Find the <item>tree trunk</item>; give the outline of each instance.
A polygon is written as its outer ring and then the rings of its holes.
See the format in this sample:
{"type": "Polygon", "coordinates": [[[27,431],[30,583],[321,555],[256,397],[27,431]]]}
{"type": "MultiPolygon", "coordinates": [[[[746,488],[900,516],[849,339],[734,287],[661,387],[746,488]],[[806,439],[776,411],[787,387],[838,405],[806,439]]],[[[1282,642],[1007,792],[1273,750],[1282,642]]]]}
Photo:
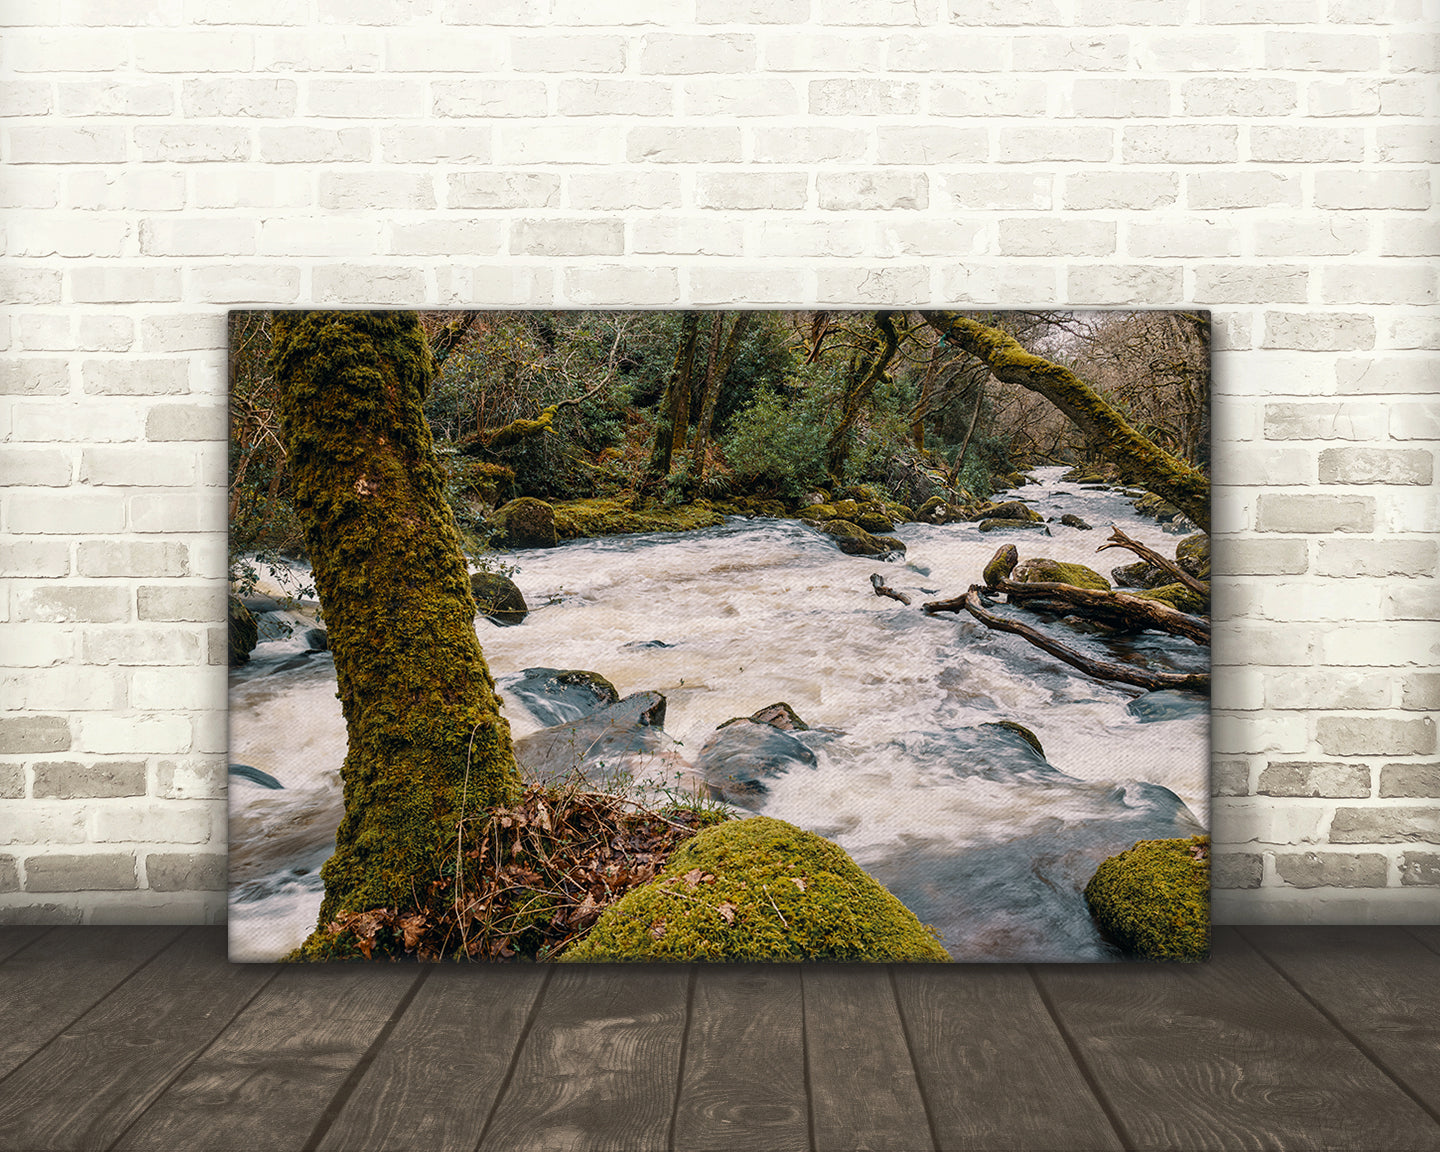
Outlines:
{"type": "Polygon", "coordinates": [[[996,377],[1044,396],[1079,427],[1106,458],[1118,466],[1124,479],[1153,491],[1177,507],[1206,532],[1210,529],[1208,478],[1200,470],[1166,452],[1136,430],[1090,386],[1063,367],[1028,352],[1005,332],[951,312],[923,311],[921,316],[950,342],[986,363],[996,377]]]}
{"type": "Polygon", "coordinates": [[[700,317],[695,311],[685,314],[678,344],[675,363],[657,414],[656,432],[648,471],[652,478],[662,480],[669,475],[674,451],[683,447],[685,430],[687,425],[690,384],[700,317]]]}
{"type": "Polygon", "coordinates": [[[899,336],[894,326],[895,312],[884,311],[876,313],[875,321],[882,334],[883,342],[867,371],[850,389],[846,396],[840,420],[828,439],[826,449],[826,468],[833,480],[837,482],[841,480],[850,447],[851,429],[863,405],[870,397],[898,348],[899,336]]]}
{"type": "Polygon", "coordinates": [[[708,370],[704,385],[701,408],[696,428],[693,457],[699,470],[703,474],[705,452],[708,442],[721,387],[731,368],[738,353],[740,341],[752,319],[752,313],[744,311],[737,313],[722,353],[717,358],[716,354],[723,323],[723,314],[717,314],[708,370]]]}
{"type": "Polygon", "coordinates": [[[298,517],[303,526],[330,641],[349,743],[342,771],[345,806],[334,856],[325,864],[321,929],[342,912],[410,905],[455,845],[459,820],[510,799],[520,787],[508,732],[474,628],[475,607],[460,542],[446,501],[422,404],[434,368],[420,323],[414,313],[352,312],[277,312],[274,360],[298,517]]]}

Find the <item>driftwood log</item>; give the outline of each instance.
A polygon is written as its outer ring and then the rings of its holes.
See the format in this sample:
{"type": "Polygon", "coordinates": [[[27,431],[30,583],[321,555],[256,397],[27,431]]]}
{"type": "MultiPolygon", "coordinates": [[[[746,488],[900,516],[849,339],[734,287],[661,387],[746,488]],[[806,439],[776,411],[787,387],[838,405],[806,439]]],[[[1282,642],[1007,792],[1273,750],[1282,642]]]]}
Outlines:
{"type": "Polygon", "coordinates": [[[987,611],[982,605],[981,594],[984,590],[978,585],[973,585],[963,596],[944,601],[929,602],[921,606],[926,613],[945,611],[965,611],[989,628],[1018,635],[1040,649],[1095,678],[1129,684],[1149,690],[1166,689],[1189,689],[1209,693],[1210,673],[1178,673],[1153,671],[1115,662],[1095,659],[1073,649],[1028,626],[987,611]]]}
{"type": "Polygon", "coordinates": [[[888,597],[906,605],[912,603],[909,596],[888,587],[880,574],[871,574],[870,581],[877,596],[888,597]]]}
{"type": "Polygon", "coordinates": [[[1056,601],[1080,610],[1082,614],[1100,618],[1108,623],[1140,628],[1149,628],[1184,637],[1202,645],[1210,642],[1210,623],[1206,618],[1186,614],[1161,601],[1122,592],[1107,592],[1054,582],[1019,583],[1006,579],[998,582],[991,591],[1004,592],[1012,603],[1031,601],[1056,601]]]}
{"type": "Polygon", "coordinates": [[[1209,598],[1209,588],[1207,584],[1193,576],[1175,563],[1141,543],[1131,538],[1118,528],[1112,526],[1112,533],[1107,543],[1100,546],[1097,551],[1119,547],[1127,549],[1151,565],[1165,572],[1191,590],[1209,598]]]}

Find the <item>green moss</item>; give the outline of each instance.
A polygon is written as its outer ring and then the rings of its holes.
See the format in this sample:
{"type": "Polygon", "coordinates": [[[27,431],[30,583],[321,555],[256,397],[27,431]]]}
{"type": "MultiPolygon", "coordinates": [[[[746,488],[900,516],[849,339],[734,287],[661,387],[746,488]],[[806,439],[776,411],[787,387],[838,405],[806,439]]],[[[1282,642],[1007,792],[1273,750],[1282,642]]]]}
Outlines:
{"type": "Polygon", "coordinates": [[[835,519],[818,525],[820,532],[834,539],[841,551],[853,555],[884,557],[897,553],[904,555],[907,546],[894,537],[872,535],[850,521],[835,519]]]}
{"type": "Polygon", "coordinates": [[[532,497],[521,497],[507,503],[495,513],[492,522],[497,530],[496,542],[503,546],[519,548],[554,547],[558,542],[555,512],[550,504],[532,497]]]}
{"type": "Polygon", "coordinates": [[[983,570],[983,579],[986,587],[996,587],[1000,581],[1008,578],[1019,562],[1018,550],[1014,544],[1007,544],[997,550],[983,570]]]}
{"type": "Polygon", "coordinates": [[[258,641],[258,625],[253,615],[240,599],[232,595],[228,599],[228,633],[229,665],[233,667],[247,663],[258,641]]]}
{"type": "Polygon", "coordinates": [[[1211,553],[1209,536],[1204,533],[1196,533],[1182,539],[1176,546],[1175,555],[1177,563],[1183,570],[1201,580],[1208,580],[1210,576],[1211,553]]]}
{"type": "Polygon", "coordinates": [[[932,932],[887,891],[867,875],[837,845],[782,821],[759,817],[707,828],[675,853],[656,880],[631,892],[601,916],[589,935],[561,958],[573,962],[602,961],[948,961],[949,957],[932,932]]]}
{"type": "Polygon", "coordinates": [[[1143,841],[1104,861],[1084,889],[1085,900],[1102,933],[1120,948],[1148,959],[1194,961],[1206,959],[1209,951],[1209,836],[1199,836],[1182,839],[1143,841]]]}
{"type": "Polygon", "coordinates": [[[703,500],[673,507],[653,506],[638,511],[615,499],[589,499],[556,503],[554,507],[556,531],[562,539],[572,539],[634,533],[688,531],[715,526],[724,522],[724,514],[703,500]]]}
{"type": "Polygon", "coordinates": [[[1061,583],[1083,588],[1105,591],[1112,590],[1109,581],[1092,569],[1080,564],[1060,562],[1049,558],[1031,558],[1015,569],[1012,577],[1016,582],[1029,583],[1061,583]]]}
{"type": "Polygon", "coordinates": [[[1194,615],[1208,615],[1210,609],[1208,599],[1187,586],[1177,582],[1150,589],[1131,592],[1135,597],[1160,601],[1180,611],[1194,615]]]}
{"type": "Polygon", "coordinates": [[[327,625],[349,745],[342,769],[345,814],[337,831],[337,850],[321,871],[327,888],[319,922],[328,923],[340,910],[394,907],[411,898],[413,884],[433,873],[461,815],[498,804],[519,790],[506,721],[498,713],[493,684],[476,636],[469,575],[422,406],[432,370],[429,346],[414,312],[280,312],[274,318],[274,361],[283,430],[293,476],[293,492],[327,625]]]}

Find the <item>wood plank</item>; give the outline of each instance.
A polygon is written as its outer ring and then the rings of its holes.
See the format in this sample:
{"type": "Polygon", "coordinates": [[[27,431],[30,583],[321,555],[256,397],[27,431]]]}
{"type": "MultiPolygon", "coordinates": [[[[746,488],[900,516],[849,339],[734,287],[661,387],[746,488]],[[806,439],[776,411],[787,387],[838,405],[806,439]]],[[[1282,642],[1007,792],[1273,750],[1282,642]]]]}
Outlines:
{"type": "Polygon", "coordinates": [[[7,1079],[0,1101],[0,1148],[34,1152],[44,1149],[74,1150],[107,1148],[274,975],[274,967],[230,965],[226,960],[224,928],[192,928],[63,1032],[7,1079]]]}
{"type": "Polygon", "coordinates": [[[966,1149],[1059,1152],[1064,1149],[1117,1150],[1123,1146],[1048,1012],[1030,970],[1012,965],[915,966],[895,968],[897,994],[920,1084],[942,1152],[966,1149]]]}
{"type": "Polygon", "coordinates": [[[1209,964],[1080,966],[1037,969],[1037,979],[1122,1130],[1126,1144],[1137,1150],[1261,1148],[1434,1150],[1438,1147],[1434,1122],[1231,929],[1216,928],[1209,964]]]}
{"type": "Polygon", "coordinates": [[[935,1147],[904,1032],[887,965],[827,965],[802,968],[807,1057],[815,1147],[820,1151],[843,1148],[855,1152],[914,1152],[935,1147]]]}
{"type": "Polygon", "coordinates": [[[1294,982],[1305,995],[1361,1045],[1390,1076],[1406,1087],[1429,1113],[1440,1135],[1440,1002],[1440,954],[1434,953],[1400,927],[1304,927],[1246,927],[1239,934],[1294,982]]]}
{"type": "Polygon", "coordinates": [[[701,967],[697,973],[674,1134],[674,1147],[691,1152],[732,1152],[736,1149],[763,1149],[767,1152],[803,1152],[810,1147],[808,1100],[804,1076],[804,1029],[799,968],[794,965],[751,965],[701,967]]]}
{"type": "Polygon", "coordinates": [[[29,945],[51,929],[51,925],[7,925],[0,928],[0,963],[29,945]]]}
{"type": "Polygon", "coordinates": [[[1412,925],[1407,928],[1408,932],[1433,952],[1440,954],[1440,925],[1412,925]]]}
{"type": "Polygon", "coordinates": [[[285,966],[229,1027],[143,1115],[114,1147],[125,1149],[204,1149],[208,1152],[261,1152],[302,1148],[335,1095],[426,969],[413,965],[319,964],[285,966]]]}
{"type": "Polygon", "coordinates": [[[549,970],[536,966],[448,966],[435,968],[327,1129],[317,1147],[345,1152],[405,1148],[440,1152],[453,1149],[468,1152],[476,1146],[509,1070],[528,1017],[549,970]]]}
{"type": "Polygon", "coordinates": [[[5,961],[0,971],[6,993],[0,1000],[0,1078],[9,1074],[102,999],[141,966],[179,937],[183,929],[176,927],[119,927],[55,926],[5,961]]]}
{"type": "Polygon", "coordinates": [[[519,1052],[512,1080],[500,1101],[480,1148],[513,1152],[537,1149],[556,1152],[602,1149],[636,1152],[667,1148],[687,1014],[689,966],[567,965],[558,969],[546,989],[531,1030],[519,1052]]]}

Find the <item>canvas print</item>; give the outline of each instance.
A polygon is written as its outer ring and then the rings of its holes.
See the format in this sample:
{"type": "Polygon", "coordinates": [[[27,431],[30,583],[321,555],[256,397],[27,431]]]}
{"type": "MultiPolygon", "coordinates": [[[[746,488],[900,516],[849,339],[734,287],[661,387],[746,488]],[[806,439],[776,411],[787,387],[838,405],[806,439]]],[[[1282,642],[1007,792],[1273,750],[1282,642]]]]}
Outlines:
{"type": "Polygon", "coordinates": [[[1209,314],[1192,311],[887,311],[244,311],[230,317],[230,950],[235,961],[638,962],[740,961],[1073,962],[1204,959],[1209,945],[1209,314]]]}

